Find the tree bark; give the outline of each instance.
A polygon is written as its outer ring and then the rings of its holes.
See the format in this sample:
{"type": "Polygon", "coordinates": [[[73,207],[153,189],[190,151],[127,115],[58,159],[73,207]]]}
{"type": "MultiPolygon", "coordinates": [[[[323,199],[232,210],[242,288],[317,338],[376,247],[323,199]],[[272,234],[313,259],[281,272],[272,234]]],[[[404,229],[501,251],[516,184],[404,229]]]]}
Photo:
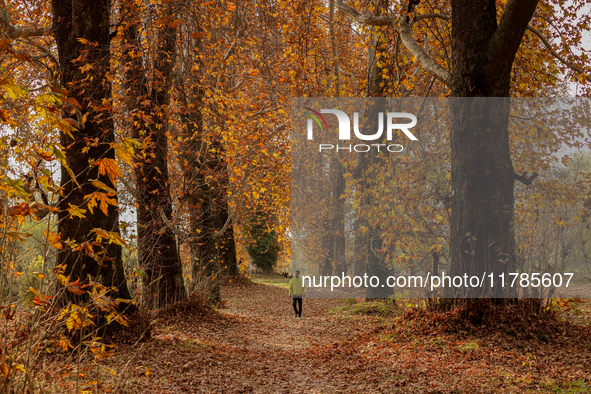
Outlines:
{"type": "MultiPolygon", "coordinates": [[[[93,243],[96,239],[93,229],[100,229],[119,234],[119,210],[117,204],[116,185],[107,174],[99,174],[99,168],[93,162],[100,159],[115,159],[115,153],[110,144],[115,141],[113,122],[110,111],[111,87],[107,77],[110,58],[110,44],[109,33],[111,0],[97,0],[91,4],[82,0],[52,0],[54,33],[59,57],[61,86],[69,90],[68,97],[75,99],[80,105],[79,114],[75,116],[72,106],[65,106],[63,117],[78,117],[78,127],[69,133],[60,131],[60,141],[64,149],[67,164],[71,172],[62,164],[61,171],[61,182],[62,192],[59,203],[58,228],[62,241],[70,240],[76,244],[93,243]],[[106,192],[92,184],[92,180],[98,180],[116,192],[108,197],[115,201],[115,205],[108,205],[107,215],[96,206],[91,213],[88,207],[88,196],[95,192],[106,192]],[[73,205],[85,210],[84,217],[72,216],[68,211],[73,205]],[[91,65],[87,72],[81,69],[83,65],[91,65]],[[82,116],[87,116],[86,122],[82,124],[82,116]]],[[[65,265],[65,275],[70,277],[70,281],[88,281],[89,276],[103,285],[118,288],[113,297],[127,299],[131,298],[127,285],[122,262],[121,246],[103,239],[99,246],[92,246],[95,253],[94,257],[83,251],[73,251],[72,247],[65,245],[58,255],[58,264],[65,265]]],[[[67,291],[70,300],[76,301],[76,297],[67,291]]]]}
{"type": "MultiPolygon", "coordinates": [[[[368,277],[376,276],[382,279],[386,278],[390,270],[387,266],[383,253],[382,230],[379,225],[370,223],[369,218],[363,216],[363,212],[371,210],[375,200],[368,191],[376,185],[368,174],[371,167],[378,164],[383,158],[383,152],[378,153],[373,150],[366,153],[358,153],[357,174],[361,177],[360,188],[360,193],[367,193],[362,199],[359,207],[361,225],[368,228],[367,233],[359,236],[359,248],[361,255],[357,251],[357,241],[355,255],[363,260],[368,277]]],[[[368,80],[368,97],[384,97],[385,82],[382,77],[382,69],[379,64],[379,60],[384,58],[381,54],[385,51],[378,28],[374,28],[374,37],[371,42],[372,46],[369,51],[368,64],[369,75],[368,80]]],[[[372,105],[368,115],[370,121],[369,126],[372,131],[378,130],[378,114],[387,112],[385,99],[381,99],[377,104],[372,105]]],[[[366,301],[374,299],[382,299],[392,294],[392,288],[375,288],[370,286],[366,290],[366,301]]],[[[377,13],[381,15],[387,13],[387,4],[382,0],[376,0],[377,13]]],[[[386,143],[384,134],[383,141],[375,141],[379,143],[386,143]]]]}
{"type": "MultiPolygon", "coordinates": [[[[508,125],[510,102],[509,93],[512,64],[526,27],[536,7],[537,0],[509,1],[498,27],[494,0],[452,0],[452,62],[454,66],[451,83],[452,97],[468,97],[477,99],[459,99],[453,102],[451,116],[451,169],[452,177],[450,262],[452,275],[481,276],[485,274],[506,272],[515,265],[515,241],[513,232],[514,188],[514,172],[510,154],[508,125]],[[478,100],[477,97],[499,97],[495,100],[478,100]]],[[[485,295],[501,297],[502,287],[498,286],[474,290],[459,295],[463,297],[472,297],[485,295]]]]}
{"type": "MultiPolygon", "coordinates": [[[[216,301],[221,301],[219,275],[224,274],[235,276],[239,273],[235,247],[233,227],[227,197],[227,190],[229,182],[221,144],[216,138],[208,143],[204,133],[203,120],[203,90],[195,80],[189,94],[184,91],[184,83],[180,83],[184,114],[180,115],[184,123],[182,160],[184,183],[183,200],[187,201],[189,212],[189,222],[190,232],[188,241],[191,249],[192,267],[192,291],[199,285],[201,290],[207,293],[216,301]]],[[[179,76],[180,82],[184,76],[179,76]]]]}
{"type": "MultiPolygon", "coordinates": [[[[192,272],[194,284],[200,284],[202,290],[207,293],[217,302],[221,301],[219,277],[225,273],[237,275],[237,267],[232,220],[229,214],[229,208],[226,198],[226,193],[228,182],[223,153],[219,142],[214,142],[205,149],[204,153],[193,159],[196,166],[190,166],[186,175],[190,175],[196,181],[189,197],[190,217],[190,228],[192,234],[197,234],[199,239],[191,242],[192,255],[195,260],[192,265],[192,272]]],[[[204,138],[196,133],[193,138],[204,138]]]]}
{"type": "MultiPolygon", "coordinates": [[[[182,275],[182,267],[172,223],[172,208],[167,161],[168,151],[168,141],[167,130],[173,67],[176,53],[176,22],[169,3],[164,9],[164,14],[160,15],[153,66],[152,78],[148,78],[148,72],[137,53],[141,47],[137,19],[130,22],[125,31],[126,47],[123,58],[127,69],[125,73],[126,102],[129,113],[138,117],[130,122],[133,137],[141,141],[143,146],[136,152],[136,165],[135,170],[137,191],[138,253],[140,267],[146,272],[148,278],[144,280],[144,303],[151,308],[157,308],[186,298],[186,292],[182,275]]],[[[134,3],[130,1],[122,15],[130,14],[136,17],[140,14],[134,3]]]]}

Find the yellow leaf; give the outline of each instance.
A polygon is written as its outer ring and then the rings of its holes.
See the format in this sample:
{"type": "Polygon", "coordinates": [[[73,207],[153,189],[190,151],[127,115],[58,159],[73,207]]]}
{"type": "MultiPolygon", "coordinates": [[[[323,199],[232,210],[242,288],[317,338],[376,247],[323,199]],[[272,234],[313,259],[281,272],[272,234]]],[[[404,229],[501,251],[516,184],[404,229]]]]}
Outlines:
{"type": "Polygon", "coordinates": [[[26,369],[25,368],[22,364],[16,364],[15,367],[18,371],[19,370],[23,372],[23,373],[27,373],[26,369]]]}
{"type": "Polygon", "coordinates": [[[77,206],[75,206],[70,203],[67,204],[69,204],[69,208],[67,210],[69,213],[71,218],[75,216],[85,219],[86,218],[84,214],[86,211],[86,210],[77,206]]]}
{"type": "Polygon", "coordinates": [[[60,250],[62,249],[61,238],[60,234],[56,234],[50,231],[46,230],[45,229],[44,236],[46,238],[50,245],[56,249],[60,250]]]}
{"type": "Polygon", "coordinates": [[[94,165],[98,166],[100,175],[107,175],[115,186],[118,177],[122,177],[121,171],[115,160],[110,158],[104,158],[94,162],[94,165]]]}
{"type": "Polygon", "coordinates": [[[36,271],[32,272],[33,275],[39,279],[45,279],[46,277],[46,275],[45,274],[40,272],[34,272],[36,271]]]}
{"type": "Polygon", "coordinates": [[[27,92],[26,90],[18,86],[10,84],[4,84],[6,85],[2,85],[2,87],[6,92],[8,94],[9,98],[14,99],[21,97],[26,96],[27,92]]]}
{"type": "Polygon", "coordinates": [[[61,335],[60,334],[60,339],[58,343],[58,345],[63,351],[67,351],[68,347],[73,348],[74,348],[71,344],[67,338],[65,338],[61,335]]]}
{"type": "Polygon", "coordinates": [[[58,160],[61,165],[66,169],[70,177],[77,186],[80,187],[80,184],[78,183],[75,175],[68,165],[65,154],[55,145],[51,144],[52,149],[55,156],[58,160]]]}
{"type": "Polygon", "coordinates": [[[127,164],[131,165],[133,164],[134,148],[139,148],[142,146],[141,142],[136,139],[130,138],[126,138],[120,143],[111,143],[111,147],[117,152],[117,156],[127,164]]]}
{"type": "Polygon", "coordinates": [[[573,216],[573,219],[580,225],[582,224],[581,220],[578,216],[574,215],[576,216],[573,216]]]}
{"type": "Polygon", "coordinates": [[[122,238],[120,233],[116,232],[107,231],[103,229],[98,228],[94,228],[91,232],[95,233],[96,237],[99,242],[103,239],[109,240],[109,244],[113,243],[127,247],[129,247],[123,238],[122,238]]]}
{"type": "Polygon", "coordinates": [[[34,288],[32,287],[30,287],[29,290],[30,291],[36,295],[40,298],[42,298],[41,294],[34,288]]]}
{"type": "Polygon", "coordinates": [[[108,205],[117,206],[117,200],[109,197],[115,197],[115,193],[109,193],[95,192],[91,194],[83,196],[85,199],[90,198],[88,202],[88,208],[92,214],[94,214],[93,209],[95,207],[100,203],[100,210],[108,217],[108,205]]]}

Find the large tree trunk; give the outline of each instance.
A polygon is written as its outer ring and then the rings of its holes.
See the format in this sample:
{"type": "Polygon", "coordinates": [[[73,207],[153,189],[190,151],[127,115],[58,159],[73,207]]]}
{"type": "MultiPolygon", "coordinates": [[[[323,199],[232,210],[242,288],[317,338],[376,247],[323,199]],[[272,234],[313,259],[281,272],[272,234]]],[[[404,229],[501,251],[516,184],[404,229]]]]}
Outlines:
{"type": "MultiPolygon", "coordinates": [[[[475,275],[481,278],[483,274],[507,272],[514,265],[515,245],[512,225],[514,200],[514,174],[510,153],[508,126],[510,77],[514,57],[528,22],[536,8],[537,0],[510,1],[498,27],[495,0],[452,0],[452,45],[453,71],[451,85],[452,97],[469,97],[473,99],[458,99],[452,103],[452,127],[451,142],[452,202],[450,259],[452,275],[475,275]],[[479,100],[474,97],[498,97],[497,100],[479,100]]],[[[501,289],[497,284],[493,289],[487,288],[472,290],[457,295],[471,297],[487,294],[500,296],[501,289]]],[[[485,284],[490,288],[490,279],[485,284]]]]}
{"type": "MultiPolygon", "coordinates": [[[[127,68],[125,75],[125,86],[127,90],[127,110],[135,116],[130,125],[134,137],[142,142],[142,146],[138,151],[136,157],[137,164],[135,168],[137,187],[138,254],[140,267],[148,274],[144,282],[144,301],[149,308],[157,308],[186,298],[186,292],[182,275],[182,267],[172,222],[172,208],[167,161],[168,151],[167,129],[173,66],[176,52],[176,23],[173,19],[171,5],[168,5],[159,19],[157,30],[153,77],[149,83],[148,72],[142,63],[142,58],[136,54],[141,47],[137,20],[130,23],[125,32],[126,46],[124,53],[124,62],[127,68]]],[[[130,1],[122,15],[128,12],[135,17],[139,16],[138,8],[130,1]]]]}
{"type": "MultiPolygon", "coordinates": [[[[108,174],[99,174],[99,168],[93,162],[100,159],[115,160],[115,152],[109,144],[115,141],[112,118],[108,103],[111,98],[111,87],[106,75],[109,69],[110,51],[109,35],[111,2],[107,0],[98,0],[91,3],[81,0],[52,0],[54,31],[59,56],[61,85],[69,91],[68,96],[77,100],[80,105],[80,113],[76,117],[71,106],[65,106],[64,117],[78,118],[78,129],[68,133],[60,132],[60,141],[65,150],[67,163],[75,179],[64,165],[61,169],[62,196],[59,203],[58,228],[62,240],[70,240],[79,245],[96,241],[94,229],[100,229],[119,234],[119,213],[116,194],[108,193],[115,205],[108,205],[107,215],[95,206],[92,214],[85,199],[94,192],[107,192],[91,184],[92,180],[98,180],[116,192],[116,186],[108,174]],[[72,216],[68,211],[74,205],[86,210],[85,217],[72,216]],[[86,72],[81,69],[83,64],[87,64],[92,67],[86,72]],[[81,126],[81,116],[87,116],[86,122],[81,126]],[[75,59],[84,59],[82,64],[75,59]]],[[[71,281],[87,281],[89,276],[106,286],[118,288],[115,298],[130,299],[121,258],[121,246],[104,238],[100,246],[92,246],[96,254],[93,258],[84,250],[75,252],[67,245],[58,254],[58,264],[65,265],[65,274],[69,276],[71,281]],[[100,250],[105,250],[106,254],[99,254],[100,250]]],[[[74,300],[73,294],[67,293],[74,300]]]]}

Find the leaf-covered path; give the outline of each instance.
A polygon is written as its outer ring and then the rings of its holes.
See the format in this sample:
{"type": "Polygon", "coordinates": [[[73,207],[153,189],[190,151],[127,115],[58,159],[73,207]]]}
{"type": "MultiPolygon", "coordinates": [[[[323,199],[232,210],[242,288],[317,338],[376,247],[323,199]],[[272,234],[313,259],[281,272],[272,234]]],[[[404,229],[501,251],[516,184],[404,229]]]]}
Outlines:
{"type": "MultiPolygon", "coordinates": [[[[354,356],[338,348],[346,340],[365,328],[355,325],[343,324],[342,319],[331,317],[328,313],[330,309],[343,305],[345,300],[304,299],[303,319],[295,319],[287,291],[279,287],[258,284],[224,286],[222,294],[227,303],[216,318],[196,319],[193,314],[175,316],[175,320],[154,330],[152,341],[142,353],[140,365],[136,367],[137,376],[130,382],[132,386],[143,386],[140,392],[165,393],[197,393],[201,392],[224,393],[248,392],[273,393],[314,393],[339,392],[355,389],[359,392],[368,392],[372,381],[379,383],[380,379],[377,369],[368,366],[362,356],[354,356]],[[352,383],[350,374],[342,374],[342,368],[337,368],[336,362],[355,373],[356,381],[352,383]],[[331,363],[333,357],[339,358],[331,363]]],[[[382,365],[383,373],[389,373],[382,365]]],[[[128,392],[138,392],[134,389],[128,392]]]]}
{"type": "Polygon", "coordinates": [[[137,355],[120,377],[126,382],[123,393],[423,393],[493,393],[584,392],[588,389],[591,366],[589,343],[574,343],[568,339],[561,343],[541,343],[537,340],[521,341],[518,337],[492,336],[474,339],[463,335],[446,335],[425,330],[421,319],[409,321],[408,326],[400,327],[391,320],[373,316],[330,313],[331,309],[345,305],[345,300],[325,299],[304,299],[304,319],[293,318],[290,300],[285,289],[269,285],[237,283],[224,286],[222,295],[227,304],[216,314],[201,314],[193,310],[160,316],[148,343],[117,351],[122,356],[108,362],[114,370],[122,370],[124,356],[137,355]]]}

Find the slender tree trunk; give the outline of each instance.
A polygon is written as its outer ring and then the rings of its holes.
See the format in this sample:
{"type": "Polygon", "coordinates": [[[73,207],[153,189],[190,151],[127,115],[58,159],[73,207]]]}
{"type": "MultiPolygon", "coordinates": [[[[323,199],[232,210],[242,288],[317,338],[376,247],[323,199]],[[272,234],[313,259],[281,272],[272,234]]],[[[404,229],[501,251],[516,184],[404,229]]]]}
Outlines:
{"type": "Polygon", "coordinates": [[[341,198],[345,191],[345,176],[343,166],[341,162],[343,152],[339,152],[338,154],[333,156],[335,176],[333,187],[334,187],[334,199],[333,224],[332,232],[334,236],[333,250],[335,265],[334,275],[340,275],[347,271],[346,258],[346,245],[345,222],[345,210],[346,200],[341,198]]]}
{"type": "Polygon", "coordinates": [[[236,255],[232,220],[230,216],[230,208],[227,202],[227,189],[229,182],[223,151],[219,141],[207,142],[203,126],[203,90],[196,85],[191,90],[189,102],[183,93],[182,99],[186,112],[182,117],[185,128],[183,135],[183,173],[185,181],[185,189],[183,199],[187,201],[189,211],[190,233],[188,241],[191,249],[192,263],[193,290],[198,285],[216,301],[221,301],[219,279],[220,274],[238,275],[238,267],[236,255]]]}
{"type": "MultiPolygon", "coordinates": [[[[366,234],[360,237],[362,254],[360,255],[365,261],[365,265],[368,277],[377,276],[382,280],[388,276],[389,269],[384,258],[385,253],[381,250],[383,245],[382,240],[382,231],[379,225],[373,225],[369,223],[368,218],[364,218],[361,223],[369,229],[366,234]]],[[[383,97],[385,84],[382,75],[379,60],[384,58],[379,54],[385,50],[380,39],[379,28],[375,28],[368,59],[368,97],[383,97]]],[[[362,192],[376,186],[367,173],[372,166],[378,164],[383,158],[384,153],[378,153],[373,150],[366,153],[358,153],[359,167],[359,173],[362,178],[360,191],[362,192]]],[[[386,102],[383,98],[378,104],[372,105],[368,115],[370,120],[369,126],[372,131],[378,130],[378,112],[386,113],[386,102]]],[[[391,294],[391,288],[381,288],[367,287],[366,292],[366,301],[383,298],[391,294]]],[[[373,198],[368,195],[361,202],[359,212],[365,211],[375,203],[373,198]]],[[[383,0],[376,0],[378,14],[387,14],[387,3],[383,0]]],[[[376,141],[381,144],[387,141],[376,141]]]]}
{"type": "MultiPolygon", "coordinates": [[[[52,0],[54,32],[59,56],[61,85],[69,91],[68,96],[75,99],[80,105],[78,117],[71,106],[65,106],[64,117],[78,118],[78,128],[70,133],[60,131],[60,141],[65,150],[66,160],[71,172],[63,165],[61,169],[62,196],[59,203],[58,228],[62,240],[70,240],[78,245],[96,241],[94,228],[119,234],[119,214],[115,184],[108,174],[99,174],[99,168],[93,162],[100,159],[115,160],[115,152],[109,144],[115,141],[112,120],[108,104],[111,97],[111,87],[107,77],[110,59],[110,45],[109,34],[111,2],[107,0],[98,0],[91,3],[81,0],[52,0]],[[88,196],[95,192],[107,192],[92,185],[92,180],[97,180],[114,190],[109,196],[115,203],[108,206],[107,214],[97,207],[91,212],[87,204],[88,196]],[[72,216],[68,210],[75,206],[85,211],[84,217],[72,216]],[[80,58],[91,67],[87,72],[82,70],[80,58]],[[82,116],[87,116],[86,122],[82,124],[82,116]]],[[[85,249],[76,252],[66,245],[58,254],[58,264],[65,265],[65,274],[73,281],[87,281],[89,276],[106,286],[118,288],[113,297],[127,299],[131,298],[126,282],[121,255],[121,246],[106,239],[98,246],[91,246],[95,253],[94,258],[85,249]]],[[[75,301],[73,294],[67,292],[71,299],[75,301]]]]}

